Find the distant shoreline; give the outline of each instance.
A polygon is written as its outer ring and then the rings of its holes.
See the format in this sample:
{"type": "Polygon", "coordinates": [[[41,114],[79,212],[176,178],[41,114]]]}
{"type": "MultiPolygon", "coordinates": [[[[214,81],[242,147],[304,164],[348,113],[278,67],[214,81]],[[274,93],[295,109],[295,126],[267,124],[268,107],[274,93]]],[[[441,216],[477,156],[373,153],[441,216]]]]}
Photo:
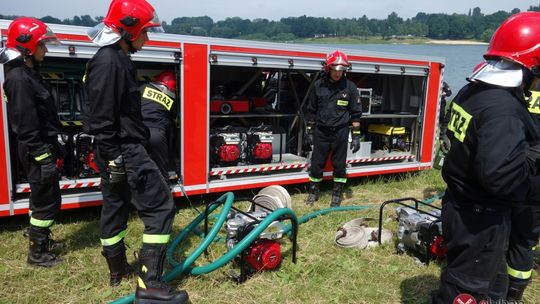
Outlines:
{"type": "Polygon", "coordinates": [[[353,38],[354,37],[327,37],[323,38],[315,38],[299,39],[290,42],[296,43],[317,44],[426,44],[449,45],[488,45],[488,43],[486,42],[474,40],[441,40],[425,38],[400,38],[383,39],[379,37],[353,38]]]}

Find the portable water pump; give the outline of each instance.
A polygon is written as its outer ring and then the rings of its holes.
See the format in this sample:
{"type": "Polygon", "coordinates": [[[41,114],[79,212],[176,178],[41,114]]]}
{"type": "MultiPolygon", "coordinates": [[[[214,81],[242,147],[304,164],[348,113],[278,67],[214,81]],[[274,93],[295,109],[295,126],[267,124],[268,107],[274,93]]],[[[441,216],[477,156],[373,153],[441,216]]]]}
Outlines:
{"type": "Polygon", "coordinates": [[[260,163],[269,163],[272,161],[273,149],[272,144],[273,138],[272,127],[267,125],[261,125],[259,126],[250,128],[247,133],[247,146],[249,161],[251,163],[259,164],[260,163]]]}
{"type": "Polygon", "coordinates": [[[239,128],[228,126],[223,128],[211,130],[210,143],[210,155],[212,163],[216,165],[236,165],[242,158],[242,144],[244,131],[239,128]]]}
{"type": "Polygon", "coordinates": [[[381,206],[379,216],[379,229],[382,229],[382,210],[387,204],[394,203],[402,205],[396,209],[398,224],[398,231],[397,235],[398,239],[397,250],[398,254],[409,252],[417,256],[422,262],[429,263],[430,260],[441,260],[445,258],[447,249],[442,234],[441,210],[440,208],[413,198],[403,198],[384,202],[381,206]],[[427,209],[432,209],[428,211],[419,208],[419,205],[423,205],[427,209]],[[406,204],[405,201],[411,201],[415,204],[406,204]]]}
{"type": "Polygon", "coordinates": [[[77,173],[79,178],[84,178],[88,177],[95,176],[99,173],[99,169],[95,161],[95,156],[93,146],[94,140],[94,136],[84,133],[80,133],[75,135],[73,140],[75,145],[74,153],[75,155],[75,159],[77,162],[77,173]]]}
{"type": "MultiPolygon", "coordinates": [[[[229,213],[226,223],[226,230],[227,234],[226,243],[227,248],[230,250],[246,237],[253,229],[275,210],[279,208],[290,208],[291,204],[291,198],[287,191],[281,186],[271,186],[263,189],[252,199],[250,200],[252,204],[249,210],[245,212],[233,207],[229,213]]],[[[276,270],[280,266],[282,261],[281,246],[281,240],[284,236],[284,227],[282,221],[287,218],[279,218],[266,227],[266,228],[249,246],[244,249],[240,255],[236,257],[235,261],[240,269],[240,275],[234,275],[234,278],[240,283],[244,282],[249,276],[257,272],[263,271],[276,270]]],[[[296,253],[296,237],[293,238],[293,260],[295,259],[296,253]]]]}

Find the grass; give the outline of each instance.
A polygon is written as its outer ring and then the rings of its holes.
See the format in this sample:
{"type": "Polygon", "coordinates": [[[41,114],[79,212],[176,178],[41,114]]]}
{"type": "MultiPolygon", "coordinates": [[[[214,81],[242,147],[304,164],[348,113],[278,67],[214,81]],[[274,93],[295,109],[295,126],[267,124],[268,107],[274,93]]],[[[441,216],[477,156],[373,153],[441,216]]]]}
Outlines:
{"type": "MultiPolygon", "coordinates": [[[[279,270],[257,274],[244,283],[239,285],[231,280],[228,273],[237,270],[231,263],[211,273],[199,276],[187,276],[175,281],[172,285],[188,290],[192,303],[412,303],[428,303],[430,294],[439,284],[440,265],[432,262],[427,266],[418,263],[412,256],[395,254],[394,243],[387,244],[382,247],[363,250],[340,248],[334,245],[333,238],[338,227],[349,220],[360,217],[377,218],[380,203],[389,199],[412,196],[421,199],[428,198],[445,189],[439,171],[431,170],[414,174],[398,175],[350,180],[349,197],[343,205],[364,205],[374,207],[360,211],[337,212],[318,217],[301,225],[298,240],[298,260],[296,264],[291,262],[291,243],[287,240],[283,242],[282,249],[284,260],[279,270]]],[[[73,211],[63,211],[53,230],[55,238],[66,240],[69,250],[63,255],[65,263],[51,269],[27,267],[26,258],[28,240],[23,237],[22,230],[27,224],[27,217],[3,218],[0,227],[0,303],[107,303],[134,291],[134,282],[125,282],[113,289],[108,286],[108,269],[100,252],[98,219],[100,208],[86,208],[73,211]]],[[[292,197],[294,211],[300,216],[328,206],[330,199],[330,184],[328,183],[321,198],[314,207],[308,208],[303,202],[306,197],[305,184],[286,187],[292,197]]],[[[126,240],[130,262],[134,259],[132,253],[140,247],[143,224],[134,213],[131,217],[126,240]]],[[[185,200],[179,200],[180,209],[175,219],[173,236],[177,235],[197,214],[185,200]]],[[[225,252],[224,245],[217,243],[211,246],[208,257],[201,256],[196,263],[199,267],[214,260],[225,252]]],[[[537,303],[539,299],[540,281],[535,270],[534,281],[527,290],[525,296],[526,303],[537,303]]],[[[188,253],[200,243],[200,238],[192,235],[181,248],[180,256],[188,253]]],[[[190,199],[200,211],[202,204],[216,198],[215,196],[191,197],[190,199]]],[[[385,221],[384,227],[396,231],[396,221],[385,221]]],[[[394,214],[394,208],[388,206],[385,218],[394,214]]],[[[251,195],[255,193],[245,192],[237,195],[251,195]]]]}

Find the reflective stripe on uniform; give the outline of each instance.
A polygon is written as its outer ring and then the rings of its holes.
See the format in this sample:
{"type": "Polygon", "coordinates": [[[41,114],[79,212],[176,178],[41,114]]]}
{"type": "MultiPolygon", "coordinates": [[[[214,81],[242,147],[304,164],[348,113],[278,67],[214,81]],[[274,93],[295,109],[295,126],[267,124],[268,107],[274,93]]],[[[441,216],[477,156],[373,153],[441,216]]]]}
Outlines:
{"type": "Polygon", "coordinates": [[[519,279],[523,279],[526,280],[531,278],[532,274],[532,269],[527,271],[522,271],[516,270],[507,265],[507,271],[509,276],[519,279]]]}
{"type": "Polygon", "coordinates": [[[334,177],[333,180],[334,182],[341,183],[345,183],[347,182],[347,178],[340,178],[334,177]]]}
{"type": "Polygon", "coordinates": [[[168,110],[170,110],[173,104],[174,100],[169,97],[165,94],[160,91],[153,89],[149,87],[145,87],[145,89],[142,96],[157,103],[161,105],[167,109],[168,110]]]}
{"type": "Polygon", "coordinates": [[[347,101],[349,100],[337,100],[337,105],[340,106],[347,106],[349,102],[347,101]]]}
{"type": "Polygon", "coordinates": [[[531,96],[527,98],[526,99],[528,103],[528,109],[530,113],[536,114],[540,114],[540,92],[538,91],[531,91],[531,96]]]}
{"type": "Polygon", "coordinates": [[[451,110],[451,116],[450,121],[448,125],[448,129],[454,133],[454,135],[459,141],[464,142],[465,137],[468,126],[472,118],[472,115],[468,113],[461,107],[457,103],[452,103],[451,110]]]}
{"type": "Polygon", "coordinates": [[[164,244],[168,243],[170,238],[170,234],[163,235],[159,235],[143,234],[143,243],[145,243],[150,244],[148,243],[157,244],[164,244]]]}
{"type": "Polygon", "coordinates": [[[312,182],[322,182],[323,179],[321,178],[317,178],[310,176],[309,177],[309,181],[312,182]]]}
{"type": "Polygon", "coordinates": [[[127,232],[126,231],[125,229],[118,234],[117,235],[110,238],[104,239],[100,239],[101,241],[102,246],[111,246],[116,244],[121,241],[125,236],[127,232]]]}
{"type": "Polygon", "coordinates": [[[47,228],[53,225],[54,220],[41,220],[31,217],[30,220],[30,224],[34,226],[43,228],[47,228]]]}
{"type": "Polygon", "coordinates": [[[34,158],[36,161],[40,161],[47,158],[47,157],[51,156],[51,153],[47,152],[46,153],[42,153],[44,154],[38,156],[34,158]]]}

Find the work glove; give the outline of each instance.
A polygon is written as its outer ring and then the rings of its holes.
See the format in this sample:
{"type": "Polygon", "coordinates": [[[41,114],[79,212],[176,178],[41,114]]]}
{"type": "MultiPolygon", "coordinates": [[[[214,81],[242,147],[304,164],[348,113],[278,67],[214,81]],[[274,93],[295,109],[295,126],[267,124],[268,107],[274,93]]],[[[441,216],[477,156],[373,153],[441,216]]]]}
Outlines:
{"type": "Polygon", "coordinates": [[[108,170],[109,181],[111,184],[115,184],[123,182],[127,180],[127,178],[125,169],[122,155],[119,155],[116,159],[109,161],[108,163],[107,172],[108,170]]]}
{"type": "Polygon", "coordinates": [[[449,152],[451,147],[451,142],[449,138],[446,134],[442,134],[440,137],[440,147],[443,153],[445,153],[445,154],[449,152]]]}
{"type": "Polygon", "coordinates": [[[40,179],[41,183],[47,183],[57,181],[59,177],[55,159],[52,154],[51,149],[52,147],[48,144],[46,144],[41,147],[33,152],[29,153],[31,156],[34,162],[40,166],[40,172],[41,174],[40,179]]]}
{"type": "Polygon", "coordinates": [[[361,135],[360,126],[353,126],[351,130],[351,134],[352,140],[350,147],[350,148],[352,151],[352,153],[355,153],[359,151],[360,147],[360,143],[361,135]]]}

